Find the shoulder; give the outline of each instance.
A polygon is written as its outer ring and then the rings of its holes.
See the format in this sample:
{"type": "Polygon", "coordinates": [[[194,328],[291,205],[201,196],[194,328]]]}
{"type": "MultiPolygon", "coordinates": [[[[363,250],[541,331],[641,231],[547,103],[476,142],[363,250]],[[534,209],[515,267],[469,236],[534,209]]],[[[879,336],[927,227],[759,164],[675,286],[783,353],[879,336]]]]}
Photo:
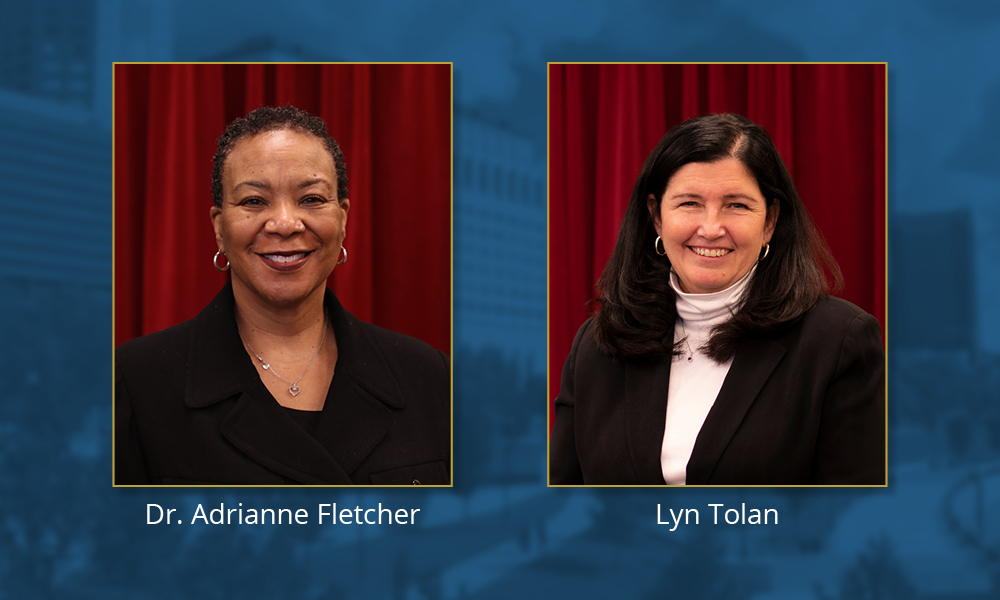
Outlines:
{"type": "Polygon", "coordinates": [[[183,360],[188,349],[193,319],[166,329],[130,340],[117,347],[115,351],[115,358],[118,365],[128,368],[167,363],[171,363],[177,360],[183,360]]]}
{"type": "Polygon", "coordinates": [[[878,322],[876,318],[855,305],[843,299],[827,295],[823,295],[802,317],[802,323],[813,328],[834,329],[840,330],[859,325],[878,326],[878,322]]]}
{"type": "Polygon", "coordinates": [[[366,322],[354,319],[357,330],[364,335],[366,339],[380,350],[391,360],[403,361],[436,362],[447,359],[447,355],[419,339],[397,332],[385,329],[366,322]]]}
{"type": "MultiPolygon", "coordinates": [[[[369,385],[383,388],[390,397],[400,393],[407,398],[425,397],[440,398],[450,397],[451,381],[451,362],[446,354],[419,339],[365,322],[351,316],[344,325],[350,327],[350,336],[344,336],[348,346],[342,348],[345,353],[351,354],[344,366],[369,385]],[[387,382],[391,379],[400,387],[395,388],[387,382]]],[[[338,332],[337,343],[340,344],[341,337],[338,332]]]]}
{"type": "Polygon", "coordinates": [[[868,317],[874,319],[871,315],[867,313],[857,306],[846,300],[828,295],[823,295],[817,301],[811,309],[806,314],[814,317],[829,318],[845,321],[850,321],[860,317],[868,317]]]}
{"type": "Polygon", "coordinates": [[[192,359],[190,355],[193,321],[187,321],[172,327],[128,341],[115,349],[115,370],[116,402],[124,402],[126,393],[133,410],[139,412],[162,408],[166,399],[171,406],[180,407],[184,403],[175,400],[184,398],[186,377],[192,359]]]}
{"type": "Polygon", "coordinates": [[[801,343],[826,346],[841,345],[850,340],[864,341],[868,344],[881,347],[881,326],[876,318],[848,301],[824,294],[797,322],[781,333],[780,337],[786,339],[795,339],[801,343]]]}
{"type": "Polygon", "coordinates": [[[590,345],[596,347],[596,343],[594,339],[594,327],[595,317],[589,317],[580,327],[574,339],[573,346],[574,350],[578,348],[581,344],[586,345],[590,345]]]}
{"type": "Polygon", "coordinates": [[[183,409],[184,404],[186,375],[191,361],[190,357],[192,322],[188,321],[173,327],[128,341],[115,349],[115,398],[116,410],[123,411],[119,416],[138,415],[155,415],[154,420],[160,422],[164,419],[165,411],[172,414],[183,409]]]}
{"type": "Polygon", "coordinates": [[[579,328],[572,344],[570,352],[567,358],[567,364],[572,365],[579,375],[592,375],[600,372],[606,368],[617,368],[622,366],[623,361],[618,361],[605,353],[598,347],[595,337],[596,322],[594,317],[590,317],[579,328]]]}
{"type": "Polygon", "coordinates": [[[396,376],[414,371],[425,373],[434,373],[438,372],[446,374],[450,371],[450,362],[447,355],[422,340],[363,321],[347,310],[332,291],[328,287],[325,300],[327,312],[332,321],[338,346],[343,345],[346,351],[358,355],[350,360],[350,364],[365,375],[374,375],[376,365],[383,363],[389,366],[396,376]]]}
{"type": "Polygon", "coordinates": [[[595,317],[589,317],[581,326],[574,338],[569,356],[571,360],[575,360],[578,355],[587,356],[594,352],[603,356],[597,346],[594,327],[595,321],[595,317]]]}

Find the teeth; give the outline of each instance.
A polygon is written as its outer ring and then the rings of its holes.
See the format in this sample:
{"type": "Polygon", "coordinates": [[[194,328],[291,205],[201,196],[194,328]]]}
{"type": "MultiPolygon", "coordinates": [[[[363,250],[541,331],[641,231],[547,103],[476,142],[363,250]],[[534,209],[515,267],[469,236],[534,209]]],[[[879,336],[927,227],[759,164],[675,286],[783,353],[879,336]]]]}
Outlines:
{"type": "Polygon", "coordinates": [[[732,250],[728,249],[707,249],[692,247],[692,250],[697,254],[701,256],[710,257],[719,257],[729,253],[732,250]]]}
{"type": "Polygon", "coordinates": [[[264,255],[267,259],[275,262],[282,263],[287,263],[302,259],[306,256],[306,253],[297,253],[299,254],[288,255],[284,255],[268,254],[264,255]]]}

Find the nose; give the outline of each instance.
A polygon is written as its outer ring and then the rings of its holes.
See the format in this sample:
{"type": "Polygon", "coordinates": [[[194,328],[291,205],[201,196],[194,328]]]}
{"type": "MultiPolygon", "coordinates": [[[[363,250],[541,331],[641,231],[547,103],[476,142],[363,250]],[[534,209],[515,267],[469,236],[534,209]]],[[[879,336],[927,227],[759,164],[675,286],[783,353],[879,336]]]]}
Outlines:
{"type": "Polygon", "coordinates": [[[704,210],[698,232],[700,236],[706,239],[718,239],[726,234],[721,212],[721,208],[710,203],[704,210]]]}
{"type": "Polygon", "coordinates": [[[297,204],[294,202],[278,201],[274,206],[265,225],[265,232],[288,237],[305,229],[304,224],[302,221],[297,204]]]}

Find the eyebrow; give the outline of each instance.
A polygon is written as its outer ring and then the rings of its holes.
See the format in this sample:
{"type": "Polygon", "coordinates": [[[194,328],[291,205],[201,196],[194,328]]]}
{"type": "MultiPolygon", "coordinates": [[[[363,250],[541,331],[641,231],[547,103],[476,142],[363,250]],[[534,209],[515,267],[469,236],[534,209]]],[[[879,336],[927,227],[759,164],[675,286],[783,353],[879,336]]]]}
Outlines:
{"type": "MultiPolygon", "coordinates": [[[[729,199],[740,198],[756,202],[760,202],[761,200],[752,196],[740,193],[724,194],[723,199],[729,199]]],[[[670,197],[670,199],[686,198],[684,197],[701,199],[704,197],[699,194],[693,193],[679,193],[670,197]]]]}
{"type": "Polygon", "coordinates": [[[263,182],[254,180],[247,180],[239,183],[235,185],[233,189],[237,189],[242,186],[246,186],[258,189],[266,190],[270,189],[270,186],[263,182]]]}
{"type": "MultiPolygon", "coordinates": [[[[233,189],[237,189],[242,186],[246,186],[262,190],[269,190],[270,186],[265,182],[254,180],[248,180],[236,184],[233,189]]],[[[303,189],[318,184],[325,184],[332,187],[329,181],[324,178],[312,178],[304,181],[298,185],[298,189],[303,189]]]]}
{"type": "Polygon", "coordinates": [[[313,178],[304,181],[298,185],[299,189],[303,189],[317,184],[325,184],[329,186],[332,186],[329,181],[324,178],[313,178]]]}

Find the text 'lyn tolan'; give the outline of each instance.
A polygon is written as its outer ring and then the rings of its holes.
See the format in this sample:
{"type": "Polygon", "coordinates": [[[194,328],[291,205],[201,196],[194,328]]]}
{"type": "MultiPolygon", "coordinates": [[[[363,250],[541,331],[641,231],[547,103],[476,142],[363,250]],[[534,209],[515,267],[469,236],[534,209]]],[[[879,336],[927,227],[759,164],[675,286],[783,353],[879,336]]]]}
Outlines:
{"type": "MultiPolygon", "coordinates": [[[[752,508],[748,510],[745,503],[741,503],[741,509],[731,508],[725,509],[722,514],[723,520],[726,524],[733,525],[739,524],[746,525],[778,525],[778,513],[776,509],[761,509],[752,508]]],[[[700,525],[700,516],[698,509],[691,508],[675,510],[671,508],[664,509],[657,503],[657,524],[671,526],[670,531],[675,531],[679,525],[700,525]]],[[[720,511],[725,504],[708,504],[712,510],[713,524],[720,524],[720,511]]]]}

